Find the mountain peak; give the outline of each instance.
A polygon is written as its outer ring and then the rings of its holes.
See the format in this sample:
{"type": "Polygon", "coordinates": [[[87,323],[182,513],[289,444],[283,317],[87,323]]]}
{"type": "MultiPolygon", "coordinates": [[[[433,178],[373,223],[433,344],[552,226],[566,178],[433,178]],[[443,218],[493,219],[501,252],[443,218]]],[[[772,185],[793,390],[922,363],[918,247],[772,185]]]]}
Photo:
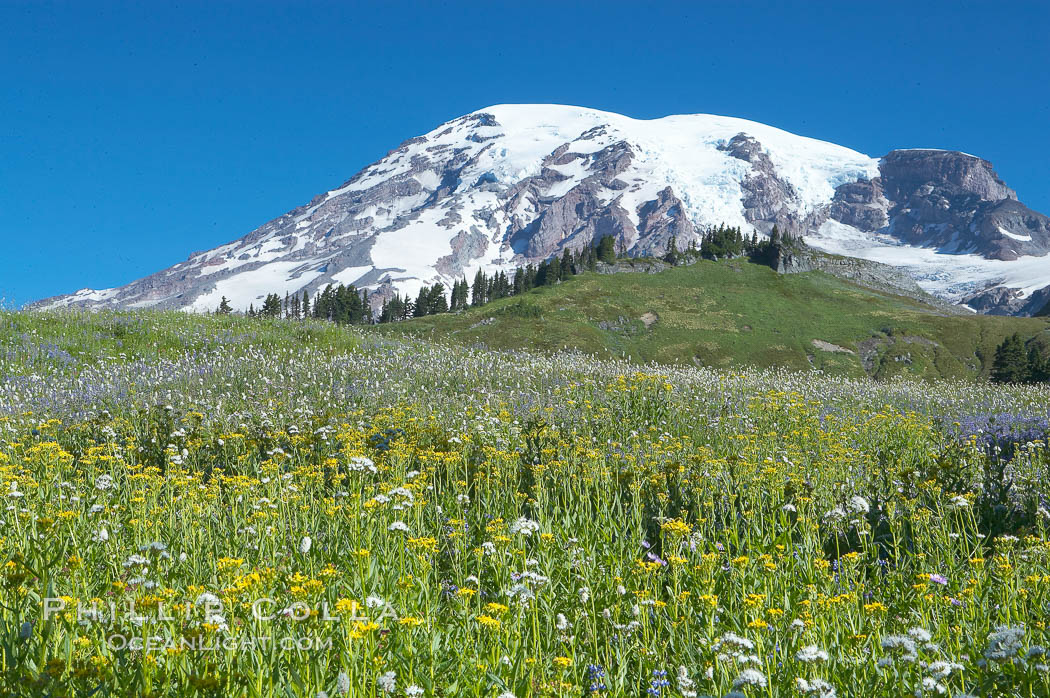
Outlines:
{"type": "Polygon", "coordinates": [[[41,305],[148,306],[212,310],[225,295],[236,308],[245,308],[269,293],[314,293],[328,284],[352,284],[378,292],[376,298],[397,291],[414,294],[422,285],[533,262],[612,234],[627,252],[642,255],[664,250],[671,237],[686,246],[706,228],[724,223],[765,234],[773,227],[838,246],[844,235],[875,241],[887,237],[918,247],[1004,259],[1050,251],[1050,225],[1020,204],[986,161],[950,151],[898,150],[879,160],[847,148],[743,119],[705,114],[676,115],[646,120],[570,105],[498,104],[464,115],[408,140],[340,185],[233,242],[190,256],[187,261],[123,287],[50,299],[41,305]],[[992,210],[988,204],[1015,203],[992,210]]]}

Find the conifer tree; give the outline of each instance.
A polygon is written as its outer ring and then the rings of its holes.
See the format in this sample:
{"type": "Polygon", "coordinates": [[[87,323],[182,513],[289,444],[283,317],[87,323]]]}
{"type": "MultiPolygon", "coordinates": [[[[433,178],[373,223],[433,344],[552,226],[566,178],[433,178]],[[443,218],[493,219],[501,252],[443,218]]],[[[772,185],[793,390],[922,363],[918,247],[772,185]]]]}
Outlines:
{"type": "Polygon", "coordinates": [[[665,256],[666,261],[673,265],[677,263],[679,258],[679,253],[677,247],[677,239],[676,235],[672,235],[668,241],[665,256]]]}
{"type": "Polygon", "coordinates": [[[561,263],[558,257],[554,256],[548,262],[548,270],[545,281],[547,285],[553,285],[561,280],[561,263]]]}
{"type": "Polygon", "coordinates": [[[456,280],[453,285],[450,298],[449,309],[453,311],[464,309],[467,305],[468,286],[466,280],[456,280]]]}
{"type": "Polygon", "coordinates": [[[770,234],[770,240],[771,244],[775,245],[779,245],[784,242],[783,238],[777,226],[775,223],[770,234]]]}
{"type": "Polygon", "coordinates": [[[280,317],[282,310],[280,297],[275,293],[271,293],[266,296],[261,310],[261,314],[270,317],[280,317]]]}
{"type": "Polygon", "coordinates": [[[413,317],[423,317],[428,314],[429,306],[429,289],[425,286],[423,286],[417,295],[417,297],[413,307],[413,317]]]}
{"type": "Polygon", "coordinates": [[[434,314],[448,312],[448,303],[446,298],[444,285],[440,283],[436,283],[433,287],[430,288],[427,296],[428,314],[434,314]]]}
{"type": "Polygon", "coordinates": [[[1019,334],[1015,334],[1007,338],[997,347],[991,373],[994,381],[1004,383],[1023,383],[1029,380],[1030,376],[1029,355],[1019,334]]]}
{"type": "Polygon", "coordinates": [[[1050,356],[1043,357],[1038,347],[1034,345],[1029,348],[1028,355],[1028,363],[1029,381],[1034,382],[1050,382],[1050,356]]]}
{"type": "Polygon", "coordinates": [[[484,273],[479,269],[475,276],[472,288],[471,305],[476,307],[482,305],[486,302],[487,280],[484,273]]]}
{"type": "Polygon", "coordinates": [[[524,282],[524,291],[526,292],[536,287],[537,286],[538,268],[532,264],[528,264],[525,269],[524,282]]]}
{"type": "Polygon", "coordinates": [[[226,297],[222,296],[220,303],[217,310],[217,313],[227,315],[232,313],[232,308],[229,303],[226,297]]]}

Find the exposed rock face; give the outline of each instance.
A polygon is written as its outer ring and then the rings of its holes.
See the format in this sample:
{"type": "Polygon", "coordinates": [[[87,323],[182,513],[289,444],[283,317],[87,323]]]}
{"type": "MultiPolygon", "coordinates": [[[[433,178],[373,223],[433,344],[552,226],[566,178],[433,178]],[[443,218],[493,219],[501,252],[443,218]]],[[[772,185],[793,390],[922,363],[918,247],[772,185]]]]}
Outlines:
{"type": "Polygon", "coordinates": [[[983,201],[997,201],[1003,199],[1017,199],[1016,193],[1004,184],[987,161],[958,152],[927,149],[893,150],[881,160],[880,170],[886,185],[887,197],[893,200],[900,201],[931,184],[947,193],[954,195],[970,194],[983,201]]]}
{"type": "Polygon", "coordinates": [[[773,264],[778,273],[801,273],[813,271],[820,271],[871,289],[910,298],[931,305],[937,306],[950,313],[962,313],[969,312],[960,307],[945,302],[924,291],[906,271],[901,268],[868,260],[828,255],[809,248],[802,248],[793,250],[782,248],[773,264]]]}
{"type": "Polygon", "coordinates": [[[1001,286],[996,286],[964,298],[964,304],[978,312],[996,315],[1020,315],[1031,316],[1041,314],[1050,302],[1050,286],[1045,287],[1027,296],[1017,290],[1001,286]]]}
{"type": "Polygon", "coordinates": [[[827,217],[826,206],[808,211],[801,207],[798,193],[790,183],[780,177],[770,157],[759,141],[745,133],[739,133],[720,148],[730,155],[751,165],[751,171],[741,180],[743,214],[748,223],[761,233],[768,234],[775,224],[780,231],[796,236],[802,236],[816,229],[827,217]]]}
{"type": "Polygon", "coordinates": [[[544,259],[566,248],[579,248],[611,234],[623,249],[630,249],[640,236],[631,213],[621,206],[619,193],[628,186],[617,177],[629,168],[633,159],[632,147],[625,141],[618,141],[591,154],[574,152],[568,143],[560,147],[544,159],[540,174],[523,180],[510,191],[506,211],[516,211],[525,201],[531,208],[541,211],[537,217],[526,223],[521,217],[513,216],[510,231],[512,247],[532,259],[544,259]],[[559,185],[573,179],[556,168],[574,166],[589,173],[559,197],[551,197],[549,192],[558,190],[559,185]]]}
{"type": "MultiPolygon", "coordinates": [[[[751,165],[751,171],[742,179],[741,186],[743,195],[741,200],[745,219],[750,223],[766,223],[770,225],[779,218],[786,218],[789,211],[789,204],[796,202],[797,196],[793,187],[787,182],[780,179],[770,158],[756,139],[742,132],[734,136],[723,148],[728,154],[751,165]]],[[[791,229],[792,233],[804,232],[791,229]]]]}
{"type": "Polygon", "coordinates": [[[869,182],[861,181],[840,185],[830,207],[830,218],[864,231],[874,232],[882,229],[906,243],[920,247],[932,247],[949,254],[973,253],[990,259],[1013,260],[1024,255],[1042,256],[1050,252],[1050,218],[1029,209],[1018,201],[1015,192],[1004,184],[987,161],[958,152],[931,150],[897,150],[888,154],[879,162],[880,176],[869,182]]]}
{"type": "MultiPolygon", "coordinates": [[[[880,161],[851,150],[738,119],[697,114],[646,121],[580,108],[550,105],[499,105],[452,120],[429,133],[408,140],[346,182],[228,244],[191,255],[186,261],[122,287],[47,299],[38,306],[149,307],[213,310],[224,295],[238,311],[259,303],[267,293],[315,293],[328,284],[345,283],[370,288],[376,301],[396,291],[414,295],[423,284],[450,283],[481,269],[491,272],[538,261],[611,235],[628,255],[662,255],[672,237],[682,249],[697,240],[701,230],[724,223],[766,235],[774,227],[795,236],[815,236],[825,223],[847,226],[852,235],[896,238],[906,244],[950,253],[969,252],[999,260],[1050,253],[1050,219],[1025,207],[985,161],[961,153],[927,150],[893,151],[880,161]]],[[[978,294],[1002,281],[991,276],[974,293],[974,306],[997,312],[1028,312],[1029,300],[998,291],[978,294]]],[[[805,269],[813,260],[785,258],[780,265],[786,271],[805,269]]]]}
{"type": "Polygon", "coordinates": [[[482,256],[489,245],[488,237],[474,226],[469,232],[461,231],[450,241],[452,249],[452,254],[444,256],[437,261],[437,267],[438,271],[447,275],[454,275],[461,271],[471,260],[482,256]]]}
{"type": "Polygon", "coordinates": [[[645,256],[658,256],[665,253],[672,238],[683,247],[696,237],[696,227],[689,218],[684,204],[674,193],[671,188],[667,187],[659,192],[656,199],[643,204],[638,208],[639,228],[639,238],[632,248],[639,254],[645,256]]]}
{"type": "Polygon", "coordinates": [[[880,177],[873,180],[862,180],[841,185],[837,188],[829,210],[830,217],[864,232],[875,232],[887,226],[889,222],[888,211],[891,206],[883,194],[880,177]]]}

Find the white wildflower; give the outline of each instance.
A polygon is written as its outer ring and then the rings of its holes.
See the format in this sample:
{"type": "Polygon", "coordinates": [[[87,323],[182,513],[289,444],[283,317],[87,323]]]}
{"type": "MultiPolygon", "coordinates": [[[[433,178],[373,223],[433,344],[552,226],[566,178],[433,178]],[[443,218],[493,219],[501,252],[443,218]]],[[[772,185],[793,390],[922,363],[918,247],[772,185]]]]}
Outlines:
{"type": "Polygon", "coordinates": [[[509,529],[511,534],[517,534],[519,533],[527,537],[531,536],[534,532],[538,531],[540,527],[539,523],[526,517],[520,517],[512,523],[509,529]]]}
{"type": "Polygon", "coordinates": [[[198,606],[206,605],[210,607],[215,606],[221,607],[221,601],[215,594],[208,592],[203,592],[195,599],[195,605],[198,606]]]}
{"type": "Polygon", "coordinates": [[[837,507],[825,513],[824,520],[829,523],[834,523],[845,520],[848,517],[846,512],[842,507],[837,507]]]}
{"type": "Polygon", "coordinates": [[[733,686],[738,689],[747,686],[753,686],[759,688],[764,688],[767,684],[766,676],[760,670],[748,668],[742,671],[733,682],[733,686]]]}
{"type": "Polygon", "coordinates": [[[680,665],[677,672],[677,684],[679,691],[684,698],[696,698],[697,694],[693,689],[695,685],[694,680],[690,678],[688,670],[684,665],[680,665]]]}
{"type": "Polygon", "coordinates": [[[847,508],[851,513],[860,514],[867,514],[870,510],[870,506],[867,500],[859,496],[853,496],[849,501],[847,508]]]}
{"type": "Polygon", "coordinates": [[[380,676],[377,680],[377,683],[381,690],[386,693],[394,693],[396,690],[396,674],[392,671],[388,671],[380,676]]]}
{"type": "Polygon", "coordinates": [[[914,627],[908,630],[908,635],[917,642],[929,642],[933,636],[926,629],[919,627],[914,627]]]}
{"type": "Polygon", "coordinates": [[[964,669],[963,665],[947,661],[940,660],[930,663],[927,667],[928,673],[936,680],[942,680],[950,676],[954,672],[959,672],[964,669]]]}
{"type": "Polygon", "coordinates": [[[1024,626],[998,626],[994,632],[989,635],[987,642],[987,647],[984,653],[986,659],[994,661],[1012,661],[1018,656],[1025,634],[1024,626]]]}
{"type": "Polygon", "coordinates": [[[818,678],[807,680],[800,677],[795,679],[796,688],[802,693],[808,696],[815,696],[818,698],[836,698],[836,690],[830,683],[818,678]]]}
{"type": "Polygon", "coordinates": [[[796,659],[801,662],[806,663],[811,663],[823,661],[827,661],[829,657],[828,653],[815,645],[809,645],[799,650],[796,654],[796,659]]]}
{"type": "Polygon", "coordinates": [[[900,659],[909,662],[915,661],[918,657],[915,641],[911,637],[904,635],[891,635],[883,638],[881,645],[883,649],[898,655],[900,659]]]}
{"type": "Polygon", "coordinates": [[[716,652],[723,648],[730,648],[737,651],[754,649],[754,643],[748,639],[740,636],[732,632],[726,632],[718,638],[712,647],[716,652]]]}
{"type": "Polygon", "coordinates": [[[359,472],[365,471],[373,473],[376,473],[377,471],[372,460],[363,456],[356,456],[349,459],[347,463],[347,470],[359,472]]]}

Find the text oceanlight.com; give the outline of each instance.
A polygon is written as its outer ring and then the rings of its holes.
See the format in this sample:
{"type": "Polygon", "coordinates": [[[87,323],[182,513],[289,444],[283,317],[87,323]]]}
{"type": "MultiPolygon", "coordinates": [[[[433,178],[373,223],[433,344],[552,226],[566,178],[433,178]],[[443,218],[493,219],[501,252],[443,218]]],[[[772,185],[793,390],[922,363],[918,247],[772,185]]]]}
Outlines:
{"type": "Polygon", "coordinates": [[[106,637],[106,643],[110,649],[116,651],[125,650],[153,652],[178,651],[251,651],[257,650],[304,651],[328,650],[332,648],[332,638],[297,637],[285,637],[275,638],[270,635],[226,637],[206,636],[169,638],[160,636],[141,637],[116,633],[106,637]]]}

